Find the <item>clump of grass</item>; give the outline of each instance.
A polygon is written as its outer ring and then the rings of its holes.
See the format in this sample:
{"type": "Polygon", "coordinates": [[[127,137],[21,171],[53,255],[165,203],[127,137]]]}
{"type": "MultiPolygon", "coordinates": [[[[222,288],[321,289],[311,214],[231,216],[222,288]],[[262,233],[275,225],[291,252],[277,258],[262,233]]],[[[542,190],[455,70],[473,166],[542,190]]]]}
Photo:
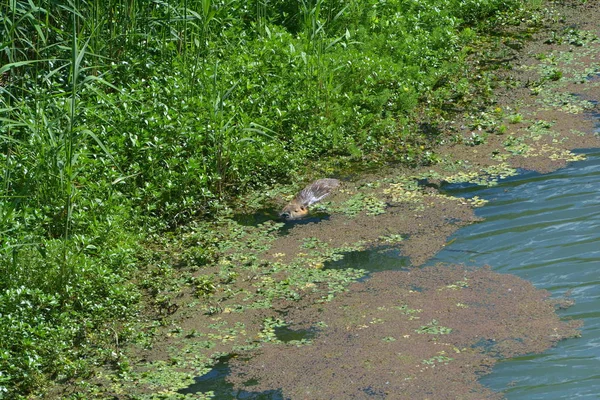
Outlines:
{"type": "Polygon", "coordinates": [[[518,114],[513,114],[509,116],[509,123],[514,124],[515,124],[519,123],[523,121],[523,117],[522,114],[516,113],[518,114]]]}

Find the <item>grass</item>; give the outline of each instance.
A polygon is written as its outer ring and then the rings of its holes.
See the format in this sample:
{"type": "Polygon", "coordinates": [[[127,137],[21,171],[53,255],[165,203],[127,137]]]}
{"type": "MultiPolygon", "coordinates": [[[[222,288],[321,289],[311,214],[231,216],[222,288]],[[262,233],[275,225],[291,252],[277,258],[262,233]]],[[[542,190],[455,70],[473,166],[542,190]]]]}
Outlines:
{"type": "MultiPolygon", "coordinates": [[[[175,228],[225,210],[243,192],[355,165],[377,165],[391,161],[413,165],[437,162],[434,147],[443,140],[439,131],[423,132],[419,123],[449,114],[447,103],[461,108],[473,101],[475,90],[464,63],[484,31],[494,28],[497,21],[522,13],[517,1],[483,0],[378,1],[304,0],[299,2],[282,0],[172,0],[165,2],[74,0],[60,6],[52,2],[16,0],[0,4],[0,157],[3,165],[0,201],[0,397],[36,396],[53,381],[88,376],[94,363],[111,363],[121,369],[120,346],[135,335],[127,325],[136,317],[143,294],[153,294],[155,303],[168,312],[170,306],[163,285],[178,261],[201,267],[215,261],[214,243],[224,239],[214,232],[188,249],[182,260],[163,260],[149,244],[151,237],[167,235],[175,228]]],[[[199,298],[209,298],[217,283],[201,277],[191,281],[199,298]]],[[[382,205],[361,197],[354,200],[377,214],[382,205]]],[[[561,79],[555,71],[547,79],[561,79]]],[[[477,136],[474,145],[486,138],[477,136]]]]}

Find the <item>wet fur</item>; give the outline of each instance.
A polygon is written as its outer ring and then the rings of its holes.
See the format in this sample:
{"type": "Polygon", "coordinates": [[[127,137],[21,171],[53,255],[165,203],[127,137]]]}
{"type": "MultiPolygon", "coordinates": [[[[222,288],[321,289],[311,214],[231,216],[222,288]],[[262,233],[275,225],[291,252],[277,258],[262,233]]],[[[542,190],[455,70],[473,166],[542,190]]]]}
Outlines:
{"type": "Polygon", "coordinates": [[[327,196],[340,185],[340,181],[336,179],[327,178],[323,179],[320,179],[312,183],[299,192],[289,204],[285,206],[280,214],[280,217],[285,220],[293,220],[305,217],[309,211],[309,206],[320,201],[327,196]]]}

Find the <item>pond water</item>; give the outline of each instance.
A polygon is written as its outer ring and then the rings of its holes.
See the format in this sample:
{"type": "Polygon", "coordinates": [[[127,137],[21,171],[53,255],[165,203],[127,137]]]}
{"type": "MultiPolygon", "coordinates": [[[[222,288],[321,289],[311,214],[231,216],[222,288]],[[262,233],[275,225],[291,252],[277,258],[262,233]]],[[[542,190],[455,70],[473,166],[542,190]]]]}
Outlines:
{"type": "Polygon", "coordinates": [[[563,319],[576,319],[584,321],[581,338],[563,341],[545,353],[514,358],[497,364],[492,373],[482,379],[482,383],[497,391],[503,391],[509,400],[524,399],[564,399],[569,398],[598,399],[600,395],[600,150],[585,151],[588,156],[587,160],[574,163],[553,173],[543,175],[531,172],[526,172],[503,181],[491,188],[455,186],[447,190],[450,194],[466,197],[479,196],[491,201],[486,206],[477,210],[477,214],[486,220],[482,222],[462,228],[451,239],[452,243],[429,262],[459,263],[482,266],[488,264],[497,272],[513,274],[530,281],[538,288],[550,291],[553,296],[568,296],[575,301],[575,306],[558,312],[563,319]]]}
{"type": "MultiPolygon", "coordinates": [[[[476,210],[477,215],[483,217],[484,221],[460,229],[449,240],[450,245],[436,255],[428,264],[453,263],[479,266],[490,265],[495,272],[514,274],[530,281],[538,288],[549,290],[554,297],[567,296],[575,301],[575,305],[558,313],[564,320],[575,319],[584,321],[581,338],[566,340],[544,353],[515,358],[498,363],[491,374],[483,377],[481,382],[496,391],[503,391],[508,400],[557,399],[575,398],[588,399],[599,399],[600,388],[600,150],[587,150],[587,160],[572,163],[567,167],[549,174],[524,171],[517,176],[506,179],[493,187],[458,185],[447,186],[443,189],[451,195],[466,197],[478,196],[490,201],[487,205],[476,210]]],[[[403,269],[409,266],[409,260],[392,248],[381,248],[346,254],[343,260],[327,264],[328,268],[362,267],[372,273],[387,269],[403,269]]],[[[195,384],[180,392],[192,393],[214,390],[217,398],[282,399],[281,392],[276,390],[264,393],[234,390],[224,379],[229,371],[226,361],[222,361],[208,374],[198,378],[195,384]]]]}
{"type": "MultiPolygon", "coordinates": [[[[211,371],[206,374],[199,377],[195,378],[195,383],[186,388],[179,391],[182,394],[188,394],[212,392],[215,399],[219,399],[228,400],[232,399],[257,400],[283,400],[283,396],[281,395],[280,391],[276,390],[265,392],[255,392],[243,390],[237,390],[233,388],[233,384],[228,383],[225,379],[230,372],[228,362],[228,358],[224,357],[215,364],[211,371]]],[[[247,386],[252,387],[251,382],[247,386]]]]}

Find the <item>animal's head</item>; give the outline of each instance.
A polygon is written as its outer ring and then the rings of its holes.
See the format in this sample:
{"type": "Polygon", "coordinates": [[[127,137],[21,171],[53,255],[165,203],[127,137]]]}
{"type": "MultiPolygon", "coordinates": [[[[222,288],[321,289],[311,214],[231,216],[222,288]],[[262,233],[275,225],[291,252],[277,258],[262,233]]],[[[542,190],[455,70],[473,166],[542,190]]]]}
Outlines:
{"type": "Polygon", "coordinates": [[[286,220],[294,220],[302,218],[308,215],[309,209],[308,211],[308,206],[292,202],[285,206],[279,215],[281,219],[286,220]]]}

